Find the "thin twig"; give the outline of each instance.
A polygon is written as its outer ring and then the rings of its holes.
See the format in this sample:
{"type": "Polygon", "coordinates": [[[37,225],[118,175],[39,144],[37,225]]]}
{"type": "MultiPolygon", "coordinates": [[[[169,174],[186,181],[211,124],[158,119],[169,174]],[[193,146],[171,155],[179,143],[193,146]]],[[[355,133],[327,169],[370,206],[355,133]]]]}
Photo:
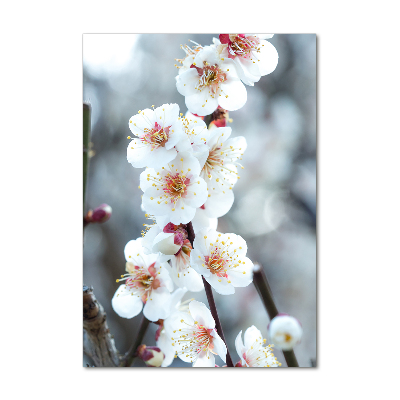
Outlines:
{"type": "MultiPolygon", "coordinates": [[[[202,277],[210,309],[212,315],[215,321],[216,325],[216,329],[218,334],[224,342],[226,346],[227,351],[226,358],[227,367],[234,367],[224,335],[221,323],[218,314],[215,302],[210,284],[202,277]]],[[[192,224],[190,221],[187,225],[188,238],[191,244],[194,249],[194,242],[195,236],[192,224]]]]}
{"type": "MultiPolygon", "coordinates": [[[[255,263],[253,271],[253,282],[259,295],[263,302],[269,316],[270,320],[271,320],[278,315],[278,310],[273,299],[272,293],[265,273],[261,265],[255,263]]],[[[284,356],[288,367],[299,367],[295,354],[293,350],[289,350],[287,351],[283,351],[284,356]]]]}
{"type": "Polygon", "coordinates": [[[137,355],[136,353],[137,349],[142,343],[145,334],[150,323],[150,322],[143,314],[142,319],[136,339],[126,354],[125,354],[123,363],[124,364],[120,366],[129,367],[132,365],[132,364],[134,360],[137,355]]]}

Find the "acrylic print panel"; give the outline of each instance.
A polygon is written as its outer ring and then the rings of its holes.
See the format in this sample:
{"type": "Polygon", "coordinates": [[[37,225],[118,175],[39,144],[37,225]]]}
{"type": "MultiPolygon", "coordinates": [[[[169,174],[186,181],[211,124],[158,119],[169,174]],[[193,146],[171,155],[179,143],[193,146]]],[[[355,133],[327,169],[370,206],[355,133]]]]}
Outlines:
{"type": "Polygon", "coordinates": [[[84,240],[83,263],[84,366],[107,367],[131,366],[138,367],[311,367],[316,365],[316,37],[312,34],[112,34],[88,34],[83,36],[83,116],[84,240]]]}

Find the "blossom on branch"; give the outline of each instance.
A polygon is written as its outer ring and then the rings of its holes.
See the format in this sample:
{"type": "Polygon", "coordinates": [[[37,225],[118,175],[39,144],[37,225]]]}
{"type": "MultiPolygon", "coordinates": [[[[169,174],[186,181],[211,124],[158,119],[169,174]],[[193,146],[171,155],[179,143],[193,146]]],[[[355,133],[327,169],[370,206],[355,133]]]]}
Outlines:
{"type": "Polygon", "coordinates": [[[234,62],[228,58],[220,58],[218,54],[215,46],[206,46],[197,53],[190,68],[178,75],[176,84],[178,92],[185,97],[185,103],[191,113],[203,116],[208,115],[215,111],[219,105],[223,108],[230,111],[237,110],[244,106],[247,100],[247,95],[246,88],[240,80],[238,76],[234,62]]]}
{"type": "Polygon", "coordinates": [[[156,321],[167,317],[170,311],[170,293],[173,289],[173,283],[167,269],[166,264],[161,262],[158,254],[145,254],[144,250],[141,243],[142,238],[128,242],[124,250],[126,261],[126,269],[127,273],[121,276],[121,279],[117,279],[117,282],[126,281],[117,290],[112,300],[112,306],[114,310],[120,317],[127,318],[132,318],[140,313],[142,309],[145,317],[151,321],[156,321]]]}
{"type": "Polygon", "coordinates": [[[235,293],[235,287],[243,287],[247,286],[252,282],[253,274],[253,264],[250,259],[246,257],[247,245],[245,241],[241,236],[231,233],[223,234],[211,229],[204,229],[197,233],[194,242],[194,248],[191,254],[191,264],[192,268],[202,275],[207,281],[219,294],[226,295],[235,293]]]}
{"type": "Polygon", "coordinates": [[[194,300],[189,303],[189,312],[178,312],[172,315],[165,323],[167,332],[172,332],[171,340],[171,344],[176,350],[177,356],[182,360],[186,362],[192,362],[194,367],[215,367],[215,359],[214,354],[218,355],[225,363],[227,350],[225,344],[216,331],[215,326],[215,322],[209,309],[202,303],[194,300]]]}
{"type": "Polygon", "coordinates": [[[199,176],[200,172],[200,165],[198,160],[194,156],[187,152],[180,152],[173,160],[160,169],[148,168],[140,174],[140,187],[144,192],[142,200],[143,208],[148,212],[156,216],[167,216],[171,222],[176,225],[189,223],[196,213],[196,208],[204,204],[207,198],[207,186],[204,180],[199,176]]]}
{"type": "Polygon", "coordinates": [[[285,351],[287,350],[291,350],[294,346],[300,342],[302,335],[303,330],[299,321],[295,318],[289,315],[285,314],[279,314],[273,318],[268,326],[268,335],[271,342],[275,344],[276,347],[285,351]]]}
{"type": "Polygon", "coordinates": [[[190,255],[192,247],[188,237],[187,229],[185,224],[175,225],[170,222],[161,229],[157,224],[151,227],[143,239],[143,246],[151,252],[160,252],[165,255],[161,260],[170,260],[171,265],[166,264],[172,279],[177,286],[181,288],[185,287],[192,292],[202,291],[204,287],[201,276],[190,266],[190,255]]]}
{"type": "Polygon", "coordinates": [[[155,109],[146,109],[131,117],[129,124],[130,129],[134,135],[139,136],[129,143],[127,150],[127,159],[133,166],[138,168],[149,166],[147,167],[159,168],[176,157],[177,151],[174,146],[178,144],[184,137],[184,133],[179,119],[179,106],[176,104],[165,104],[155,109]]]}
{"type": "Polygon", "coordinates": [[[248,85],[253,86],[254,82],[258,82],[262,76],[269,74],[274,71],[278,63],[278,54],[274,46],[263,38],[270,38],[274,35],[242,34],[219,34],[219,40],[214,38],[213,42],[216,47],[219,54],[222,59],[228,58],[234,61],[238,75],[243,82],[248,85]]]}

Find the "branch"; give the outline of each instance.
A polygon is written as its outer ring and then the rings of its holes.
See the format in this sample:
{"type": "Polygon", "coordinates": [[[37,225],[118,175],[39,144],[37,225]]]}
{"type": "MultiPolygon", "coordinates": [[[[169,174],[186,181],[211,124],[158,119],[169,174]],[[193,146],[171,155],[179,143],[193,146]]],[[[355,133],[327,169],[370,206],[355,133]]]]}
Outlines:
{"type": "MultiPolygon", "coordinates": [[[[203,281],[211,313],[216,323],[216,329],[219,335],[226,345],[227,351],[226,359],[227,367],[234,367],[224,335],[218,314],[215,302],[210,284],[205,280],[203,276],[202,277],[203,281]]],[[[191,221],[187,226],[188,238],[191,243],[193,249],[194,247],[194,243],[195,235],[191,221]]]]}
{"type": "MultiPolygon", "coordinates": [[[[269,316],[270,320],[271,320],[278,315],[278,310],[273,299],[272,294],[267,278],[263,269],[260,264],[254,264],[253,275],[253,282],[256,288],[256,289],[262,300],[269,316]]],[[[295,354],[293,350],[289,350],[287,351],[283,351],[284,356],[288,367],[299,367],[295,354]]]]}
{"type": "Polygon", "coordinates": [[[114,339],[110,333],[106,319],[106,314],[103,308],[94,295],[92,287],[83,286],[83,347],[84,353],[92,359],[96,367],[117,367],[120,365],[121,359],[115,345],[114,339]]]}
{"type": "Polygon", "coordinates": [[[145,334],[148,327],[150,323],[150,321],[143,315],[140,327],[135,341],[130,348],[123,358],[121,365],[121,366],[125,367],[129,367],[131,366],[133,362],[135,357],[137,357],[137,349],[142,343],[145,334]]]}
{"type": "Polygon", "coordinates": [[[85,213],[85,200],[86,186],[88,167],[89,157],[88,152],[89,154],[89,143],[91,124],[91,109],[89,104],[83,102],[83,213],[85,213]]]}

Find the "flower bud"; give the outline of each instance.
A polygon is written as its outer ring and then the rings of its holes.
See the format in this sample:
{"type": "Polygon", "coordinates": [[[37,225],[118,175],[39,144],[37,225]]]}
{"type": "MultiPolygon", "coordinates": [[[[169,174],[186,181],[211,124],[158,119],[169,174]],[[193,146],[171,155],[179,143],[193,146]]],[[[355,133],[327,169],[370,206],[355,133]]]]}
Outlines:
{"type": "Polygon", "coordinates": [[[146,364],[147,366],[154,367],[160,367],[165,357],[164,353],[160,350],[160,348],[152,346],[140,345],[138,348],[137,353],[139,358],[143,360],[146,364]]]}
{"type": "Polygon", "coordinates": [[[101,223],[105,222],[110,219],[112,213],[112,209],[109,205],[105,204],[101,204],[101,205],[96,208],[96,209],[92,211],[92,210],[89,211],[86,217],[86,221],[89,223],[101,223]]]}
{"type": "Polygon", "coordinates": [[[289,315],[285,314],[278,314],[275,318],[274,317],[268,326],[268,333],[270,341],[278,348],[282,350],[291,350],[296,344],[300,342],[302,335],[302,328],[300,322],[295,318],[289,315]]]}

